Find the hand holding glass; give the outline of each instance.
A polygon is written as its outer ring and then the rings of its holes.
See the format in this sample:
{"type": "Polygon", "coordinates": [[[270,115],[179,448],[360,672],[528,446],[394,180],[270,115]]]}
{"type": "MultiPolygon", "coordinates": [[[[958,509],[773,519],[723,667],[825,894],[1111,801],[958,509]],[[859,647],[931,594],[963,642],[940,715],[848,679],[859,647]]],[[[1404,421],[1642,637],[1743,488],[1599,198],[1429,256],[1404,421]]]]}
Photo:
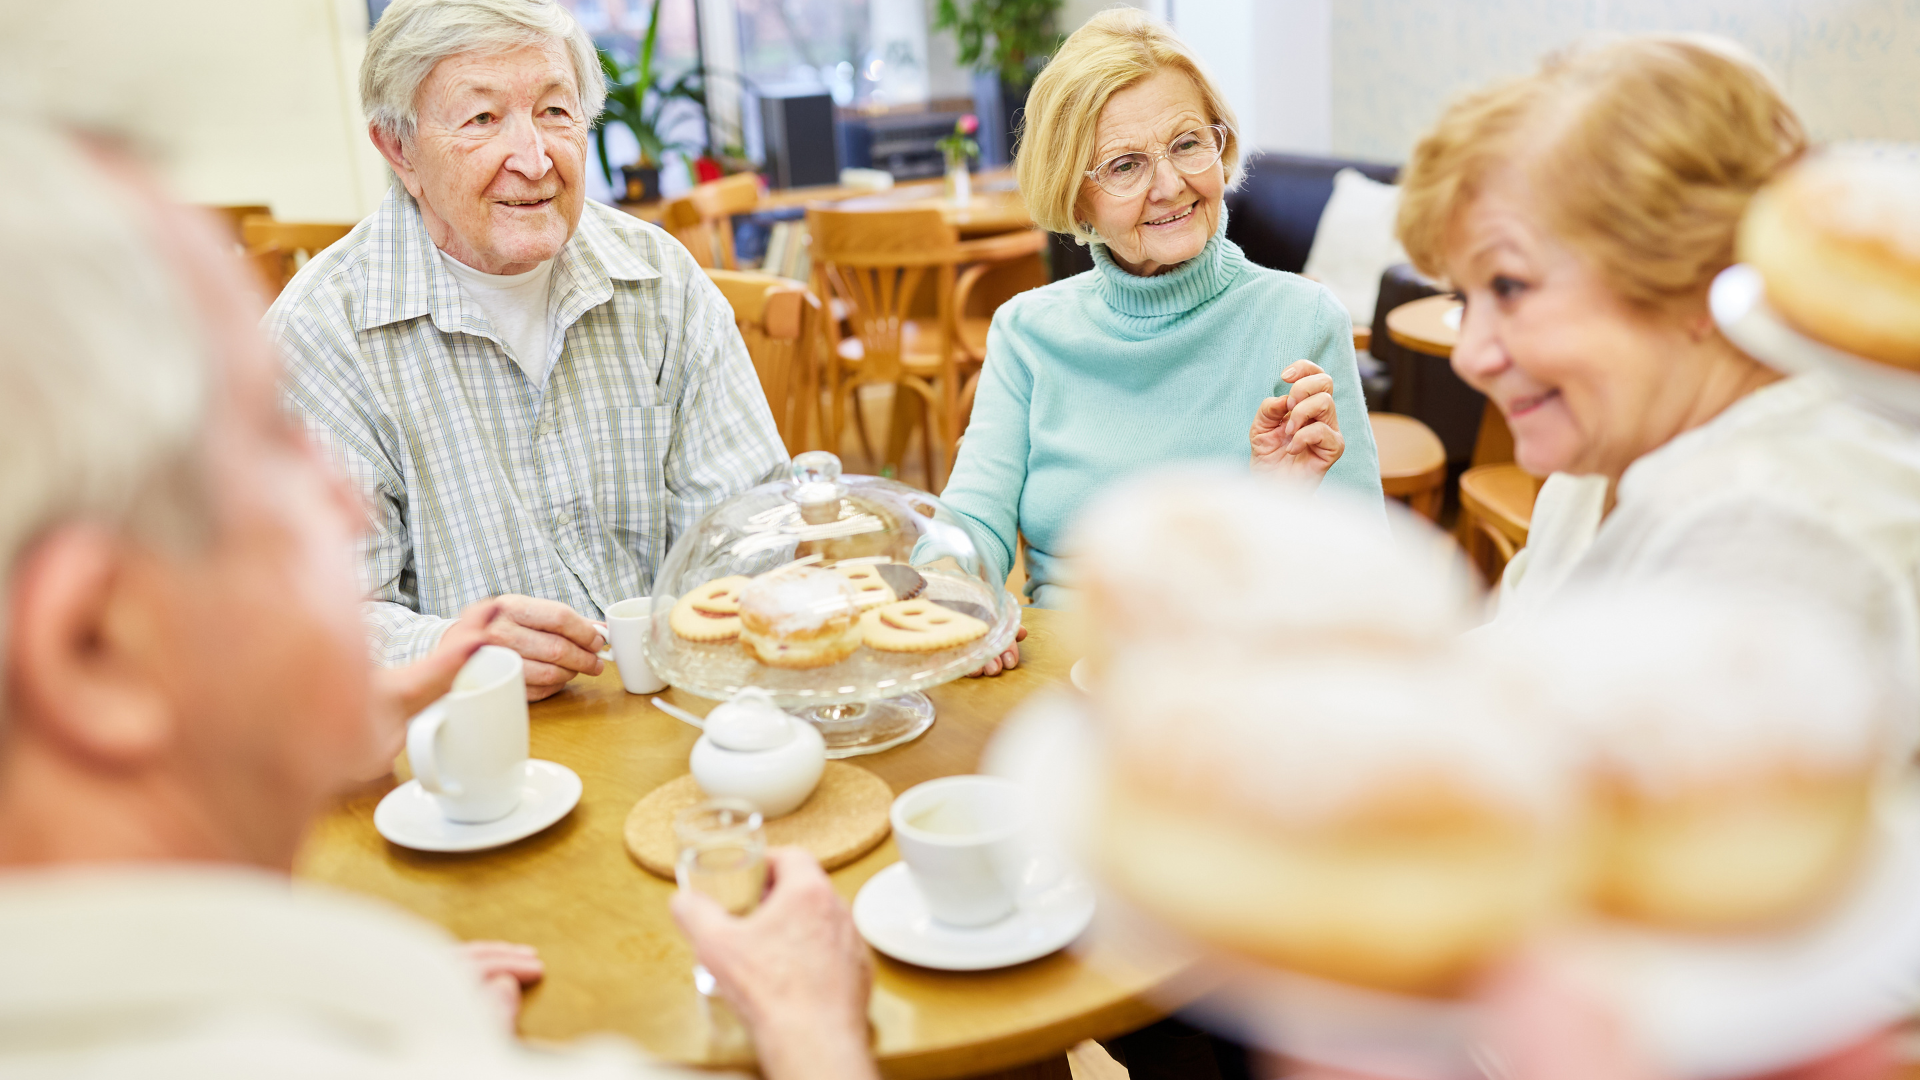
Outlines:
{"type": "MultiPolygon", "coordinates": [[[[712,799],[680,812],[673,821],[677,841],[676,878],[680,890],[704,894],[734,916],[746,916],[758,906],[767,882],[766,846],[761,814],[752,804],[740,799],[712,799]]],[[[711,995],[716,985],[712,976],[701,964],[694,964],[695,987],[704,995],[711,995]]]]}

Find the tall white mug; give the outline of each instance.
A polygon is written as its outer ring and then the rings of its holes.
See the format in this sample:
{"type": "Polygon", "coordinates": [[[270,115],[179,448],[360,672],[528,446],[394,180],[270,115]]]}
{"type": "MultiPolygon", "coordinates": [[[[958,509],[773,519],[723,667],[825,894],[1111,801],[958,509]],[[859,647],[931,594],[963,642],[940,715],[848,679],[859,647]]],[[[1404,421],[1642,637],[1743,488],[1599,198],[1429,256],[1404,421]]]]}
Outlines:
{"type": "Polygon", "coordinates": [[[937,778],[911,788],[896,799],[889,813],[896,842],[912,878],[936,921],[958,927],[977,927],[996,922],[1013,912],[1032,856],[1026,833],[1028,815],[1024,791],[1012,781],[990,776],[966,775],[937,778]]]}
{"type": "Polygon", "coordinates": [[[513,812],[521,800],[529,754],[528,714],[522,659],[514,650],[498,646],[483,646],[465,663],[450,692],[414,718],[408,727],[407,750],[413,773],[451,822],[482,823],[497,820],[513,812]]]}
{"type": "Polygon", "coordinates": [[[606,609],[606,623],[612,658],[618,669],[624,688],[631,694],[656,694],[669,685],[657,676],[648,661],[644,649],[644,642],[651,629],[652,597],[641,596],[620,601],[606,609]]]}

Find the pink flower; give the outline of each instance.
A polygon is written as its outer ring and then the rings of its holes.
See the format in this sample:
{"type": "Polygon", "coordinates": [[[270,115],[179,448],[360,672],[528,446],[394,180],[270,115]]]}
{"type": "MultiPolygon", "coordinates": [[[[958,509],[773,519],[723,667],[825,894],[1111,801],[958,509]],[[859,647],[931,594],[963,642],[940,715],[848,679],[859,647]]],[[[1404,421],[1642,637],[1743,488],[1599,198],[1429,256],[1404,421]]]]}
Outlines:
{"type": "Polygon", "coordinates": [[[959,119],[956,124],[956,131],[963,135],[970,136],[976,133],[979,127],[979,122],[975,114],[966,114],[959,119]]]}

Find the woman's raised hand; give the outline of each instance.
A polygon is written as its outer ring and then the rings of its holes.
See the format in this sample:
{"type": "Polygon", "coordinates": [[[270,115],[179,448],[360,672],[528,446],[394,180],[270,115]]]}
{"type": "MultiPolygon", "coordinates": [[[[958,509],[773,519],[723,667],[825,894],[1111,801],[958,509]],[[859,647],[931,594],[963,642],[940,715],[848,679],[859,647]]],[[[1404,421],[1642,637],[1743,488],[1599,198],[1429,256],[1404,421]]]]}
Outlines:
{"type": "Polygon", "coordinates": [[[1332,390],[1334,381],[1318,365],[1304,359],[1295,361],[1280,374],[1291,386],[1287,396],[1264,399],[1249,430],[1254,469],[1317,483],[1344,452],[1344,439],[1340,432],[1332,390]]]}

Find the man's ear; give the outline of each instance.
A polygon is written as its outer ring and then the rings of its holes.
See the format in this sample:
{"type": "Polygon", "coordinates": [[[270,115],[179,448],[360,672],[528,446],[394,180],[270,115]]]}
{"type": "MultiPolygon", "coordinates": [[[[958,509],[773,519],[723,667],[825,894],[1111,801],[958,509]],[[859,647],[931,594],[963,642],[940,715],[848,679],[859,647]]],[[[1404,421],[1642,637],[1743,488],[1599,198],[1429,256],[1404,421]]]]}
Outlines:
{"type": "Polygon", "coordinates": [[[58,527],[37,540],[17,561],[8,591],[5,672],[8,722],[30,730],[43,740],[107,769],[136,768],[163,750],[173,738],[179,717],[163,680],[163,632],[151,604],[156,597],[130,585],[130,557],[135,554],[125,541],[97,526],[77,524],[58,527]]]}
{"type": "Polygon", "coordinates": [[[410,194],[417,200],[421,197],[422,191],[412,164],[409,151],[403,140],[382,128],[379,124],[369,123],[368,133],[371,140],[410,194]]]}

